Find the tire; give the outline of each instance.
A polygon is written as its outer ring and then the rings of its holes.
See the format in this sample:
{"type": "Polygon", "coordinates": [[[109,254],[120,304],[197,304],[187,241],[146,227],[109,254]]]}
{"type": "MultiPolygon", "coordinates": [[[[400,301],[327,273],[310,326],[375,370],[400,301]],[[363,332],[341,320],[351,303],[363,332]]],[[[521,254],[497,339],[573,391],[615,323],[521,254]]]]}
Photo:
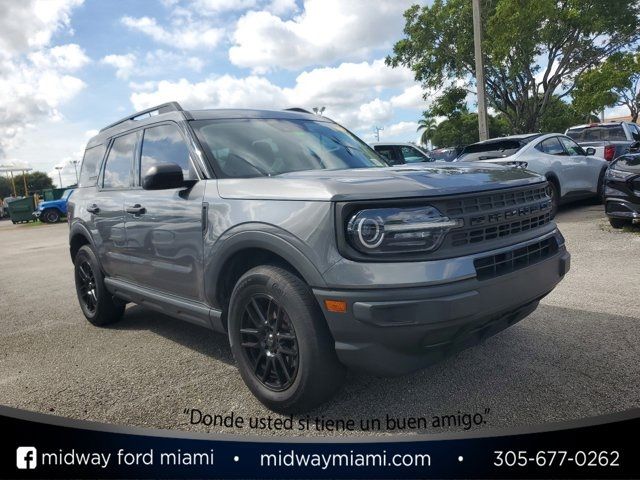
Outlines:
{"type": "Polygon", "coordinates": [[[620,229],[627,225],[628,221],[624,219],[616,218],[609,217],[609,222],[612,227],[616,229],[620,229]]]}
{"type": "Polygon", "coordinates": [[[119,321],[123,316],[126,304],[112,296],[105,287],[103,274],[93,250],[88,245],[84,245],[78,251],[74,259],[75,284],[78,298],[83,314],[89,322],[96,326],[104,326],[119,321]]]}
{"type": "Polygon", "coordinates": [[[559,189],[555,181],[548,179],[548,183],[550,191],[551,201],[551,210],[550,214],[552,219],[555,217],[558,211],[560,199],[559,194],[559,189]]]}
{"type": "Polygon", "coordinates": [[[47,223],[57,223],[60,219],[61,216],[59,212],[55,209],[47,209],[42,212],[42,213],[40,217],[42,222],[47,223]]]}
{"type": "Polygon", "coordinates": [[[230,301],[228,327],[231,349],[245,383],[257,399],[273,411],[287,414],[310,410],[328,400],[343,384],[346,368],[339,362],[335,351],[334,342],[322,313],[307,284],[291,272],[278,267],[265,265],[251,269],[240,278],[233,289],[230,301]]]}

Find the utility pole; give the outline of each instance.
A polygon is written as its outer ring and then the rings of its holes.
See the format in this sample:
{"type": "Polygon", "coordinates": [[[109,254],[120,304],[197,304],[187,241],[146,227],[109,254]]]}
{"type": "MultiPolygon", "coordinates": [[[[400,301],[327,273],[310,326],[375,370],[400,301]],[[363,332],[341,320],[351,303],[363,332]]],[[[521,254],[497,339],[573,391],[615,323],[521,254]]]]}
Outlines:
{"type": "Polygon", "coordinates": [[[61,170],[64,168],[61,166],[57,166],[54,168],[58,171],[60,184],[60,188],[63,188],[61,176],[61,170]]]}
{"type": "Polygon", "coordinates": [[[73,164],[75,172],[76,180],[76,185],[78,185],[79,181],[78,173],[77,168],[78,160],[72,160],[71,163],[73,164]]]}
{"type": "Polygon", "coordinates": [[[480,141],[487,140],[489,137],[486,100],[486,91],[484,73],[484,65],[482,53],[482,26],[480,0],[472,0],[473,12],[474,48],[478,106],[478,120],[480,141]]]}
{"type": "Polygon", "coordinates": [[[374,126],[374,132],[376,136],[377,141],[378,143],[380,139],[379,132],[385,129],[382,127],[374,126]]]}

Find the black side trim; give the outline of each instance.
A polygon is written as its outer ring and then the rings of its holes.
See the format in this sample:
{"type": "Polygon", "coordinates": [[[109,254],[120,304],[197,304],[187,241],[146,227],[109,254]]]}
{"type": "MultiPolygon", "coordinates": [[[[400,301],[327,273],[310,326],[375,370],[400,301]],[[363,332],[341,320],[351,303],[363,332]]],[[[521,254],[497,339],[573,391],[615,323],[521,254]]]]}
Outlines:
{"type": "Polygon", "coordinates": [[[175,296],[162,292],[158,292],[118,279],[107,277],[103,280],[108,289],[113,295],[126,301],[138,304],[182,320],[214,330],[223,332],[221,318],[221,311],[212,308],[202,303],[175,296]]]}

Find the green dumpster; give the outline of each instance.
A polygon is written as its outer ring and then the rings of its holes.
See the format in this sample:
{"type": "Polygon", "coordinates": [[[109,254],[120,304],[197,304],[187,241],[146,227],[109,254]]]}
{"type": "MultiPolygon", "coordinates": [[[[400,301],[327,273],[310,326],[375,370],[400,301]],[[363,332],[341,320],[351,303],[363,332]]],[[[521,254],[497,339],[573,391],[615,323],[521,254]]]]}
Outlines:
{"type": "Polygon", "coordinates": [[[11,201],[8,205],[9,215],[13,223],[20,223],[24,222],[35,221],[35,217],[32,215],[35,209],[34,201],[33,197],[29,196],[21,199],[11,201]]]}
{"type": "Polygon", "coordinates": [[[44,201],[48,201],[57,200],[61,198],[66,188],[54,188],[52,189],[47,189],[43,190],[43,193],[44,201]]]}

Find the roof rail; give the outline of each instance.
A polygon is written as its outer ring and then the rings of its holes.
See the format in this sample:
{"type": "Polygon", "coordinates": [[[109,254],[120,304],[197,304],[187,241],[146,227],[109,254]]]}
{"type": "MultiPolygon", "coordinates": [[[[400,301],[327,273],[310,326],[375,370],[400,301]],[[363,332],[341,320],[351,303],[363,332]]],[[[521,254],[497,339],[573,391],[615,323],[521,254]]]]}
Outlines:
{"type": "Polygon", "coordinates": [[[115,126],[128,121],[136,120],[145,115],[151,116],[152,113],[160,114],[169,112],[174,111],[184,111],[178,102],[172,101],[174,102],[169,102],[156,106],[137,112],[132,115],[123,118],[113,123],[108,125],[99,131],[102,132],[115,126]]]}
{"type": "Polygon", "coordinates": [[[287,108],[283,110],[287,111],[291,111],[303,113],[311,114],[313,113],[305,109],[298,107],[293,107],[291,108],[287,108]]]}

